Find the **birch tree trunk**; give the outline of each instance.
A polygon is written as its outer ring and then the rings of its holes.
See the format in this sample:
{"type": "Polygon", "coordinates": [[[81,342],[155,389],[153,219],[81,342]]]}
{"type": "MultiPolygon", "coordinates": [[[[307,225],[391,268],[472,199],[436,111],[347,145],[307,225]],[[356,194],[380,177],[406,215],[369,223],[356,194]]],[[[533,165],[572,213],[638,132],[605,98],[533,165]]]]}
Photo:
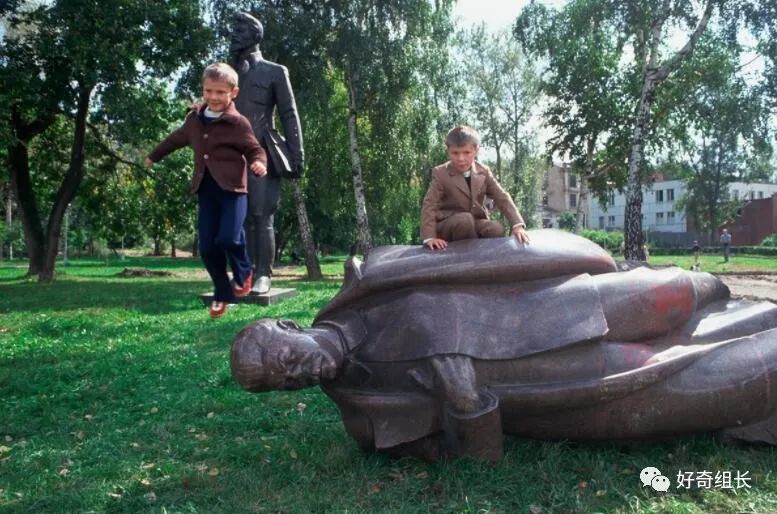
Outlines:
{"type": "Polygon", "coordinates": [[[292,189],[296,207],[299,229],[305,255],[305,263],[309,280],[321,280],[323,278],[312,234],[312,229],[305,204],[305,199],[300,184],[299,180],[291,180],[292,189]]]}
{"type": "Polygon", "coordinates": [[[645,260],[642,226],[642,204],[643,198],[641,169],[646,139],[650,130],[650,114],[656,86],[668,77],[690,53],[706,27],[712,13],[713,7],[712,0],[707,0],[703,14],[696,27],[684,46],[662,65],[658,66],[658,54],[663,32],[663,27],[669,13],[663,12],[652,23],[648,55],[643,57],[643,81],[641,94],[632,131],[628,164],[628,186],[626,197],[624,232],[624,257],[628,260],[645,260]]]}
{"type": "Polygon", "coordinates": [[[371,246],[365,197],[362,167],[358,149],[357,128],[357,109],[355,91],[353,80],[350,76],[348,79],[349,97],[349,113],[348,120],[352,168],[352,173],[356,206],[356,214],[359,237],[358,247],[360,252],[366,256],[371,246]]]}

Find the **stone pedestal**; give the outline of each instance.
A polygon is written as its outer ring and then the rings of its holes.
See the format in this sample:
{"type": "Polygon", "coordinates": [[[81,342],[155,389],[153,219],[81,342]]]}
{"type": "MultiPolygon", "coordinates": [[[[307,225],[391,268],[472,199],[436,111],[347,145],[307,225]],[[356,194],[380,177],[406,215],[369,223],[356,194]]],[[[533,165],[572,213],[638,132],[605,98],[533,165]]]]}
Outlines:
{"type": "MultiPolygon", "coordinates": [[[[297,295],[297,290],[292,288],[271,288],[269,292],[262,294],[250,293],[249,295],[242,297],[237,297],[235,303],[244,303],[255,304],[263,306],[267,306],[275,304],[285,299],[293,297],[297,295]]],[[[213,300],[213,293],[204,293],[200,295],[200,297],[203,303],[208,307],[213,300]]]]}

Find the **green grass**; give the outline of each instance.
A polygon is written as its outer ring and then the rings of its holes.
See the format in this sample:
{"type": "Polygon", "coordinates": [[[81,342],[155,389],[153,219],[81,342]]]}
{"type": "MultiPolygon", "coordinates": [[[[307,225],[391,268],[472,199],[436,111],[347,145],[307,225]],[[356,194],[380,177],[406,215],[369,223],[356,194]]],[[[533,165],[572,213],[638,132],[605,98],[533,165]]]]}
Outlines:
{"type": "MultiPolygon", "coordinates": [[[[465,459],[434,464],[362,453],[344,431],[335,405],[317,389],[254,395],[241,391],[231,377],[228,360],[230,342],[237,331],[258,317],[289,317],[306,326],[340,286],[335,278],[318,284],[295,279],[276,282],[298,288],[300,296],[269,308],[241,305],[220,320],[211,320],[196,295],[209,287],[197,260],[137,258],[120,261],[77,260],[61,271],[55,284],[42,285],[23,279],[24,265],[0,266],[0,511],[5,512],[463,512],[670,512],[683,513],[774,512],[777,507],[777,450],[769,447],[729,447],[704,436],[633,446],[534,441],[507,437],[505,460],[495,467],[465,459]],[[674,476],[678,470],[750,471],[752,489],[735,492],[720,489],[676,491],[674,476]],[[667,494],[642,488],[637,474],[645,466],[656,466],[672,479],[673,489],[667,494]],[[171,270],[174,277],[123,279],[115,276],[124,266],[171,270]]],[[[335,258],[325,270],[340,273],[340,262],[335,258]]]]}
{"type": "MultiPolygon", "coordinates": [[[[756,256],[752,255],[732,256],[729,262],[724,262],[723,257],[716,255],[700,255],[700,270],[714,273],[719,272],[752,272],[765,271],[770,272],[777,271],[777,258],[773,257],[756,256]]],[[[690,269],[693,263],[693,255],[673,256],[653,256],[651,255],[649,259],[650,264],[659,265],[671,264],[676,265],[685,269],[690,269]]]]}

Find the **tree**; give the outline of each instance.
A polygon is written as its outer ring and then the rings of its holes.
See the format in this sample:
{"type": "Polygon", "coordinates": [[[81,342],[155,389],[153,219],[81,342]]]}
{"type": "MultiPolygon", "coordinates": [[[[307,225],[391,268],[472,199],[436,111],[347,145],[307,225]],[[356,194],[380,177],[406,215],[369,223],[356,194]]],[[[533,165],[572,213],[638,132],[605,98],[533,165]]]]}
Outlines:
{"type": "Polygon", "coordinates": [[[210,36],[202,25],[198,3],[193,0],[170,0],[150,10],[147,2],[136,0],[113,0],[106,2],[91,0],[61,0],[27,9],[11,5],[10,27],[33,26],[35,30],[5,37],[0,48],[0,78],[7,87],[0,91],[10,128],[9,137],[4,138],[12,187],[20,208],[30,260],[29,274],[38,275],[41,282],[54,279],[54,265],[65,210],[75,196],[84,177],[85,145],[91,108],[107,97],[106,93],[140,83],[148,75],[166,76],[186,63],[200,59],[210,36]],[[53,125],[59,114],[71,120],[73,129],[67,167],[47,216],[42,216],[38,206],[36,191],[32,186],[28,148],[31,141],[53,125]]]}
{"type": "Polygon", "coordinates": [[[727,184],[738,180],[747,182],[770,179],[774,168],[768,164],[772,154],[768,123],[769,109],[760,84],[749,85],[745,79],[736,74],[739,68],[738,56],[721,43],[720,37],[709,35],[701,39],[697,51],[687,66],[696,70],[704,70],[705,75],[701,84],[676,112],[673,119],[679,142],[676,162],[687,185],[687,193],[681,204],[699,229],[707,231],[712,241],[719,226],[730,219],[740,205],[738,201],[729,201],[727,184]]]}
{"type": "MultiPolygon", "coordinates": [[[[730,48],[738,48],[737,29],[743,26],[756,27],[767,27],[774,14],[768,7],[771,3],[767,0],[755,0],[739,2],[723,0],[708,0],[699,5],[689,0],[664,0],[660,2],[631,2],[572,0],[558,13],[552,13],[542,6],[531,4],[518,19],[516,33],[519,37],[527,39],[535,51],[547,55],[553,48],[541,34],[546,31],[562,31],[567,20],[576,21],[567,25],[575,29],[570,36],[569,45],[576,45],[586,41],[591,31],[603,35],[603,48],[612,50],[618,64],[605,77],[623,77],[630,86],[629,94],[622,97],[628,115],[624,124],[629,130],[627,148],[627,198],[625,236],[626,259],[644,259],[641,223],[642,187],[646,173],[645,151],[657,125],[678,105],[667,102],[657,109],[657,100],[661,98],[661,85],[687,61],[714,13],[718,13],[717,23],[724,27],[729,36],[725,41],[730,48]],[[678,48],[673,48],[668,44],[670,36],[685,33],[683,44],[678,48]]],[[[592,127],[582,136],[592,139],[598,131],[592,127]]]]}

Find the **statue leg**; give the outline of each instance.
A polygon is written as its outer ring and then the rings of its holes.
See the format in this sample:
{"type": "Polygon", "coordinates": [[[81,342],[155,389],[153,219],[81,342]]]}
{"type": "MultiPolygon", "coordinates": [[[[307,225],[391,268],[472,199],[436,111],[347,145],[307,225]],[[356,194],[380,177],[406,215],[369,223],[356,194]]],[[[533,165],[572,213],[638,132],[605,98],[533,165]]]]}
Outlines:
{"type": "Polygon", "coordinates": [[[280,178],[267,176],[257,177],[250,174],[248,181],[249,196],[248,207],[248,214],[246,220],[246,231],[248,252],[255,271],[255,286],[267,286],[265,292],[269,289],[275,252],[274,215],[278,207],[280,196],[280,178]]]}

